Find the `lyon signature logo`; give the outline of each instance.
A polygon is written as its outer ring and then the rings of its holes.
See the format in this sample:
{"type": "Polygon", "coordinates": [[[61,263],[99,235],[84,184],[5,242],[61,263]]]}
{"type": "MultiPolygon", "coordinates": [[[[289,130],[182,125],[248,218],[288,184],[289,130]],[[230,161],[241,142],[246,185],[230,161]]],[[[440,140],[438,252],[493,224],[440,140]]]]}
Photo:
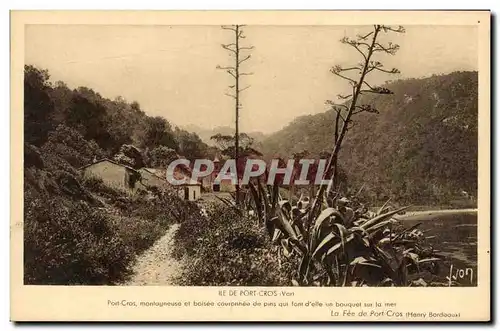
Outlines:
{"type": "Polygon", "coordinates": [[[449,276],[445,277],[448,281],[448,286],[452,286],[453,282],[456,282],[462,279],[470,279],[470,283],[472,284],[474,275],[473,274],[474,272],[472,268],[464,268],[466,269],[460,268],[454,268],[453,263],[451,266],[450,264],[450,269],[449,276]]]}

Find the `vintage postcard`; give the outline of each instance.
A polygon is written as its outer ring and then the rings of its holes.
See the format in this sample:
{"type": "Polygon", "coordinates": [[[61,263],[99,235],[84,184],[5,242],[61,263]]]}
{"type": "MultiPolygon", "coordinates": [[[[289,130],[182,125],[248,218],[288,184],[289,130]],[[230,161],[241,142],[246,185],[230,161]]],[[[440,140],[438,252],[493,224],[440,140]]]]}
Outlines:
{"type": "Polygon", "coordinates": [[[249,12],[215,11],[12,11],[11,16],[11,320],[22,321],[490,321],[490,11],[253,11],[249,12]]]}

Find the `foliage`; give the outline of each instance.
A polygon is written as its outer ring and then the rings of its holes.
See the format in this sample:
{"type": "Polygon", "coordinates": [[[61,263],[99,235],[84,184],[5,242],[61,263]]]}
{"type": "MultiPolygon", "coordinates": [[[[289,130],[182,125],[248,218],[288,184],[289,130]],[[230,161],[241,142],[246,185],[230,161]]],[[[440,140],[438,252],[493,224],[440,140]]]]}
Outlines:
{"type": "Polygon", "coordinates": [[[260,183],[250,185],[253,202],[249,207],[258,220],[267,230],[268,235],[274,244],[278,245],[284,256],[300,265],[291,275],[291,284],[299,286],[407,286],[411,284],[407,274],[425,269],[437,273],[439,259],[434,254],[432,247],[426,245],[423,233],[414,227],[406,229],[392,217],[398,213],[402,212],[405,208],[388,211],[386,204],[375,214],[371,214],[364,205],[356,202],[348,207],[346,199],[322,199],[322,211],[318,214],[314,213],[310,203],[304,203],[301,199],[295,204],[281,198],[277,184],[266,188],[260,183]]]}
{"type": "Polygon", "coordinates": [[[42,70],[30,65],[25,65],[24,70],[24,133],[26,142],[32,144],[39,146],[45,141],[48,133],[52,127],[52,121],[51,114],[54,108],[53,102],[50,97],[50,91],[51,87],[49,81],[50,76],[47,70],[42,70]]]}
{"type": "Polygon", "coordinates": [[[82,178],[81,182],[84,187],[91,192],[95,193],[100,197],[106,199],[104,200],[109,200],[118,199],[124,195],[122,191],[115,188],[109,186],[104,183],[102,179],[94,176],[87,176],[82,178]]]}
{"type": "MultiPolygon", "coordinates": [[[[240,133],[238,140],[238,158],[236,166],[237,170],[237,174],[240,179],[243,177],[245,167],[248,159],[262,156],[262,153],[254,148],[254,139],[245,133],[240,133]]],[[[219,133],[212,136],[211,138],[216,144],[219,151],[219,155],[232,159],[236,159],[236,143],[234,135],[224,135],[219,133]]]]}
{"type": "Polygon", "coordinates": [[[148,117],[146,120],[146,127],[144,137],[143,145],[151,149],[157,146],[164,146],[176,149],[177,145],[172,130],[170,123],[161,117],[148,117]]]}
{"type": "Polygon", "coordinates": [[[77,131],[70,127],[61,124],[56,127],[54,131],[49,132],[47,142],[42,147],[42,152],[48,156],[53,155],[62,158],[75,168],[90,164],[93,160],[95,158],[99,159],[106,156],[106,154],[95,141],[88,141],[77,131]]]}
{"type": "Polygon", "coordinates": [[[69,134],[73,136],[77,133],[85,140],[90,142],[94,141],[106,155],[115,155],[123,145],[132,145],[151,150],[159,146],[165,146],[172,149],[189,159],[193,159],[201,156],[205,153],[207,146],[196,134],[175,128],[163,117],[150,117],[145,114],[138,102],[134,101],[129,103],[123,97],[118,97],[113,100],[105,98],[91,88],[81,87],[72,90],[63,82],[59,81],[53,84],[49,81],[50,75],[48,71],[37,68],[31,65],[26,65],[24,69],[24,91],[25,141],[32,145],[40,146],[45,143],[50,132],[62,125],[68,130],[75,130],[69,134]]]}
{"type": "Polygon", "coordinates": [[[105,148],[111,147],[112,141],[112,137],[108,130],[106,110],[101,100],[100,96],[90,89],[84,88],[80,88],[74,92],[71,100],[72,104],[70,110],[66,119],[66,123],[70,126],[75,128],[88,140],[95,140],[101,146],[105,148]]]}
{"type": "Polygon", "coordinates": [[[190,160],[194,160],[200,158],[205,158],[208,146],[204,143],[196,133],[192,133],[182,129],[176,128],[174,132],[175,139],[178,147],[178,153],[182,155],[186,158],[190,160]]]}
{"type": "Polygon", "coordinates": [[[164,192],[158,189],[154,195],[150,193],[131,197],[104,184],[101,179],[89,177],[83,179],[61,170],[40,169],[32,166],[25,170],[25,283],[30,284],[65,284],[69,285],[82,284],[114,284],[123,282],[130,274],[129,268],[135,257],[150,246],[165,233],[166,229],[172,224],[200,214],[193,204],[186,204],[172,192],[164,192]]]}
{"type": "MultiPolygon", "coordinates": [[[[216,146],[220,149],[222,153],[231,157],[234,157],[235,147],[234,149],[235,143],[235,135],[229,135],[218,133],[210,137],[216,144],[216,146]]],[[[239,143],[240,153],[244,154],[246,150],[249,153],[253,151],[252,147],[254,143],[254,138],[250,137],[247,133],[239,133],[239,143]]]]}
{"type": "Polygon", "coordinates": [[[114,160],[119,163],[138,169],[144,167],[145,163],[143,155],[141,151],[137,147],[130,145],[125,144],[121,146],[119,152],[114,156],[114,160]]]}
{"type": "MultiPolygon", "coordinates": [[[[208,148],[213,147],[218,143],[210,138],[219,134],[225,136],[234,136],[235,132],[234,128],[227,126],[218,126],[211,129],[203,128],[196,125],[190,124],[191,125],[182,126],[184,130],[195,133],[205,144],[207,144],[208,148]]],[[[249,137],[253,139],[253,147],[260,151],[261,147],[261,143],[267,135],[259,131],[253,131],[251,132],[245,132],[249,137]]]]}
{"type": "Polygon", "coordinates": [[[93,210],[83,202],[71,202],[58,198],[41,199],[34,197],[27,190],[25,198],[24,247],[24,279],[26,284],[88,285],[97,284],[111,284],[122,279],[127,273],[128,267],[134,255],[130,247],[126,246],[111,225],[108,218],[98,210],[93,210]]]}
{"type": "MultiPolygon", "coordinates": [[[[394,95],[368,95],[360,97],[360,103],[374,104],[381,114],[375,116],[368,114],[359,114],[356,124],[346,137],[339,155],[339,164],[346,173],[351,189],[356,191],[364,185],[364,198],[374,204],[381,203],[390,197],[399,203],[428,204],[449,204],[463,189],[473,196],[477,193],[477,72],[455,72],[450,74],[418,79],[408,79],[391,82],[384,86],[393,91],[394,95]]],[[[296,118],[293,122],[282,130],[268,137],[263,143],[265,155],[275,155],[290,156],[294,153],[307,150],[314,159],[323,151],[331,148],[331,138],[334,134],[335,111],[331,110],[323,113],[296,118]]]]}
{"type": "MultiPolygon", "coordinates": [[[[131,197],[120,191],[105,185],[100,178],[82,178],[79,168],[101,158],[115,156],[121,162],[138,168],[147,164],[146,152],[135,147],[147,145],[153,151],[160,146],[170,146],[177,147],[172,128],[165,119],[147,117],[137,102],[129,103],[119,97],[114,100],[106,99],[91,89],[82,87],[71,91],[63,82],[50,83],[48,71],[25,65],[24,186],[24,267],[26,284],[97,285],[122,283],[129,275],[130,267],[136,256],[162,236],[171,224],[200,214],[197,209],[178,198],[174,192],[163,192],[159,189],[149,188],[131,197]]],[[[195,136],[188,136],[185,149],[196,150],[197,141],[195,136]]]]}
{"type": "Polygon", "coordinates": [[[178,159],[179,155],[173,149],[163,146],[159,146],[152,149],[149,153],[149,159],[151,167],[156,168],[162,168],[166,169],[171,162],[178,159]]]}
{"type": "Polygon", "coordinates": [[[275,286],[286,285],[288,281],[287,275],[294,268],[293,261],[281,263],[276,254],[276,248],[272,247],[267,239],[264,231],[255,224],[240,216],[235,209],[222,204],[217,204],[209,208],[206,217],[193,218],[183,223],[176,235],[176,241],[175,254],[179,257],[185,256],[186,265],[183,273],[179,280],[180,285],[236,286],[243,285],[275,286]]]}
{"type": "MultiPolygon", "coordinates": [[[[244,62],[248,61],[251,57],[251,54],[244,55],[255,47],[243,44],[245,37],[243,26],[241,25],[231,25],[229,26],[222,26],[222,29],[234,32],[234,38],[231,43],[221,44],[222,48],[227,51],[234,62],[228,66],[221,66],[219,65],[215,68],[226,71],[234,80],[234,84],[228,86],[231,92],[225,94],[234,100],[235,118],[235,129],[233,150],[230,154],[236,161],[237,164],[240,159],[240,142],[239,144],[240,137],[239,120],[242,107],[241,98],[241,93],[249,88],[251,85],[242,86],[242,77],[252,75],[254,74],[250,72],[244,72],[242,68],[244,62]]],[[[236,204],[239,204],[240,198],[240,186],[236,184],[235,189],[236,204]]],[[[236,173],[237,177],[239,172],[237,169],[236,173]]]]}

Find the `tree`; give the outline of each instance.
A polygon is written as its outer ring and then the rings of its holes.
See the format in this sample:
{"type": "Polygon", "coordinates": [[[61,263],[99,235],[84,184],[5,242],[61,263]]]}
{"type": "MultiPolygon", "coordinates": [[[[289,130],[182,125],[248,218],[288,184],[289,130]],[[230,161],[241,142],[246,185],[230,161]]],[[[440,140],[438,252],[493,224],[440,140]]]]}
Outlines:
{"type": "Polygon", "coordinates": [[[52,129],[52,125],[51,116],[54,109],[54,105],[50,95],[52,89],[49,80],[50,76],[47,70],[41,70],[31,65],[25,65],[24,70],[24,136],[26,142],[39,146],[46,141],[48,132],[52,129]]]}
{"type": "Polygon", "coordinates": [[[243,176],[243,172],[245,168],[246,162],[248,159],[256,156],[261,157],[262,153],[253,147],[254,139],[245,133],[240,133],[238,138],[239,142],[238,147],[238,152],[236,153],[235,146],[235,137],[228,135],[223,135],[219,133],[211,137],[212,140],[214,140],[221,154],[234,159],[237,165],[236,169],[237,171],[237,178],[241,179],[243,176]],[[235,158],[235,154],[238,154],[238,159],[235,158]]]}
{"type": "Polygon", "coordinates": [[[108,130],[108,126],[109,122],[107,116],[106,108],[105,108],[100,95],[96,93],[92,90],[85,87],[79,87],[77,91],[74,91],[71,101],[71,107],[66,119],[66,123],[77,130],[88,140],[95,140],[102,148],[107,149],[111,148],[113,145],[113,140],[111,135],[108,130]]]}
{"type": "Polygon", "coordinates": [[[245,133],[240,133],[238,137],[238,148],[237,154],[235,149],[235,136],[227,135],[223,135],[219,133],[210,137],[210,139],[215,141],[216,144],[221,153],[228,156],[232,158],[236,158],[236,154],[240,157],[246,157],[251,155],[255,155],[262,156],[262,153],[253,147],[254,143],[254,139],[245,133]]]}
{"type": "MultiPolygon", "coordinates": [[[[241,39],[245,39],[242,28],[242,25],[235,25],[231,26],[222,26],[222,29],[234,32],[234,42],[227,44],[223,44],[221,45],[223,49],[227,50],[234,59],[234,64],[231,66],[217,66],[217,69],[225,70],[228,74],[234,78],[234,84],[228,87],[235,92],[225,94],[227,95],[235,100],[235,133],[234,138],[235,160],[238,165],[239,161],[239,112],[241,108],[240,97],[240,93],[250,87],[250,84],[243,88],[240,87],[240,77],[248,75],[252,75],[252,73],[243,72],[239,69],[242,63],[250,59],[251,55],[250,54],[243,56],[242,51],[252,50],[254,46],[241,46],[241,39]]],[[[239,182],[236,186],[236,203],[239,204],[240,191],[239,182]]],[[[239,178],[237,173],[235,177],[239,178]]]]}
{"type": "Polygon", "coordinates": [[[117,153],[123,144],[133,144],[133,140],[132,138],[134,130],[133,116],[130,116],[129,106],[127,103],[117,102],[105,102],[106,112],[106,121],[111,140],[108,147],[110,150],[111,154],[117,153]]]}
{"type": "Polygon", "coordinates": [[[41,149],[44,155],[57,155],[65,159],[68,163],[77,168],[91,163],[95,159],[99,159],[105,157],[106,153],[102,150],[96,142],[92,140],[86,140],[78,131],[73,128],[61,124],[48,134],[47,140],[43,145],[41,149]]]}
{"type": "Polygon", "coordinates": [[[179,158],[175,150],[164,146],[158,146],[149,152],[151,167],[156,168],[162,168],[166,169],[172,161],[173,161],[179,158]]]}
{"type": "MultiPolygon", "coordinates": [[[[400,73],[398,69],[394,68],[387,70],[381,62],[371,59],[375,54],[380,53],[391,55],[395,55],[399,49],[399,45],[389,42],[383,45],[379,40],[380,34],[393,32],[398,33],[406,32],[402,26],[396,28],[382,25],[374,25],[372,31],[363,35],[358,35],[353,39],[345,36],[340,42],[347,45],[355,49],[362,57],[361,62],[357,64],[345,67],[346,66],[336,65],[329,70],[335,75],[347,81],[351,87],[351,93],[346,95],[338,94],[337,99],[348,102],[338,103],[328,100],[326,103],[331,106],[337,112],[336,121],[335,134],[333,138],[333,149],[330,157],[328,161],[324,178],[328,178],[333,172],[335,177],[335,170],[338,156],[342,143],[347,132],[353,125],[352,117],[357,114],[365,112],[378,114],[380,112],[370,104],[366,104],[358,105],[358,98],[364,94],[392,94],[392,91],[386,88],[371,85],[367,80],[367,76],[372,72],[377,71],[392,74],[400,73]],[[356,76],[348,76],[355,71],[356,76]]],[[[314,200],[311,213],[308,221],[309,226],[316,215],[316,212],[322,201],[326,189],[327,196],[337,179],[333,178],[328,186],[321,186],[314,200]]]]}
{"type": "Polygon", "coordinates": [[[140,105],[137,101],[133,101],[130,105],[132,110],[136,112],[142,112],[140,105]]]}
{"type": "Polygon", "coordinates": [[[146,129],[145,129],[143,145],[151,149],[160,145],[168,147],[174,149],[178,148],[170,123],[162,117],[156,116],[158,117],[148,117],[146,121],[146,129]]]}
{"type": "Polygon", "coordinates": [[[207,146],[200,138],[196,133],[191,133],[182,129],[176,128],[175,133],[174,131],[176,141],[178,146],[178,153],[188,159],[193,160],[199,158],[205,157],[206,155],[207,146]]]}
{"type": "Polygon", "coordinates": [[[144,158],[142,154],[140,149],[132,145],[123,144],[120,149],[118,153],[114,156],[114,160],[119,163],[130,166],[136,169],[141,168],[145,166],[144,158]]]}
{"type": "Polygon", "coordinates": [[[56,81],[51,91],[51,98],[53,102],[54,106],[54,110],[53,115],[54,125],[63,124],[69,113],[71,108],[73,92],[65,83],[61,81],[56,81]]]}

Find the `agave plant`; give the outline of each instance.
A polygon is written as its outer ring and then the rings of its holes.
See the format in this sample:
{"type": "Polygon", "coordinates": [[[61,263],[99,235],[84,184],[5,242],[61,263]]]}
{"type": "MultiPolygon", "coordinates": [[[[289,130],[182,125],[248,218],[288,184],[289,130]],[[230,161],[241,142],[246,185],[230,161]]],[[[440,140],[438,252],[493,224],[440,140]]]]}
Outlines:
{"type": "Polygon", "coordinates": [[[299,286],[409,286],[408,272],[419,272],[422,267],[430,265],[434,267],[439,259],[433,255],[432,249],[425,251],[422,245],[424,237],[417,231],[416,226],[406,229],[393,217],[409,207],[404,207],[392,210],[386,203],[375,213],[370,213],[362,206],[355,211],[344,204],[346,200],[337,196],[325,200],[319,215],[311,215],[312,210],[310,204],[301,196],[297,203],[292,203],[279,195],[278,185],[263,186],[260,182],[249,184],[249,191],[254,202],[246,204],[247,208],[252,208],[258,220],[264,224],[272,241],[279,246],[280,254],[289,259],[299,259],[300,263],[296,274],[292,276],[292,284],[299,286]]]}

